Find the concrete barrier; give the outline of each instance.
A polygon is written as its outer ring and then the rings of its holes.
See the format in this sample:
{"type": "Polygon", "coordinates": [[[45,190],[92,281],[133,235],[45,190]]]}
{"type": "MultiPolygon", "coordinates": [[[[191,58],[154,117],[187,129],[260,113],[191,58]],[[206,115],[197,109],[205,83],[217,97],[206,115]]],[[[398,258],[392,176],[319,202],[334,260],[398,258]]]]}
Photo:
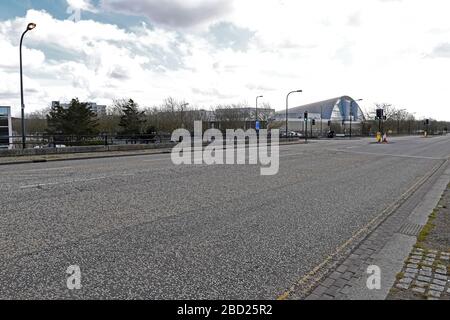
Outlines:
{"type": "MultiPolygon", "coordinates": [[[[0,150],[0,157],[10,157],[33,156],[58,155],[69,154],[92,153],[115,152],[139,151],[165,149],[172,149],[177,143],[161,143],[163,144],[135,145],[121,145],[99,146],[68,147],[64,148],[53,148],[31,149],[24,149],[0,150]]],[[[293,144],[301,143],[301,140],[296,140],[292,142],[281,142],[280,145],[293,144]]],[[[207,146],[209,143],[203,143],[203,147],[207,146]]],[[[224,146],[226,146],[226,142],[224,140],[224,146]]],[[[248,140],[245,144],[248,145],[248,140]]]]}
{"type": "Polygon", "coordinates": [[[67,147],[65,148],[53,148],[31,149],[24,149],[0,150],[0,157],[9,157],[32,156],[64,154],[87,153],[105,152],[138,151],[172,148],[176,144],[172,143],[165,143],[163,144],[139,145],[122,145],[100,146],[67,147]]]}

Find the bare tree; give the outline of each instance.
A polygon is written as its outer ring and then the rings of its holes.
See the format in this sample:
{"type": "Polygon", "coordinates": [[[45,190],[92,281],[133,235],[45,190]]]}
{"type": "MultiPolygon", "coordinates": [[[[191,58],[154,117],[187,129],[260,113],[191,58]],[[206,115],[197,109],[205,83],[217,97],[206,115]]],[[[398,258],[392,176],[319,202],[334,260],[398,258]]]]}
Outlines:
{"type": "Polygon", "coordinates": [[[241,129],[246,127],[247,122],[254,118],[254,113],[251,112],[250,109],[246,108],[241,104],[233,104],[231,105],[221,105],[216,108],[215,112],[215,118],[218,123],[221,130],[234,129],[241,129]]]}

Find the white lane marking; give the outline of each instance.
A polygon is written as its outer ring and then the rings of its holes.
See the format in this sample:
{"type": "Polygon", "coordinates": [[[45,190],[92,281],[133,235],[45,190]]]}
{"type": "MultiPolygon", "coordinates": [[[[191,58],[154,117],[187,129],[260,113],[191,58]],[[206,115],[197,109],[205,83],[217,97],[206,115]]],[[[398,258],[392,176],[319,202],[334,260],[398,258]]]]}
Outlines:
{"type": "Polygon", "coordinates": [[[365,152],[353,151],[334,149],[330,149],[330,151],[346,153],[357,154],[367,155],[382,156],[398,157],[403,158],[421,159],[430,160],[448,160],[445,158],[430,157],[422,156],[402,155],[398,154],[375,153],[371,152],[365,152]]]}
{"type": "Polygon", "coordinates": [[[293,156],[304,155],[309,153],[305,151],[306,152],[297,153],[282,155],[280,155],[280,158],[288,157],[293,156]]]}
{"type": "Polygon", "coordinates": [[[43,172],[50,171],[65,170],[74,169],[74,167],[58,167],[54,168],[46,168],[36,169],[24,170],[21,172],[43,172]]]}
{"type": "Polygon", "coordinates": [[[30,189],[37,188],[45,186],[56,185],[60,184],[58,183],[47,183],[45,184],[39,184],[33,185],[21,186],[20,189],[30,189]]]}
{"type": "Polygon", "coordinates": [[[22,186],[21,185],[20,189],[28,189],[37,188],[41,187],[58,185],[71,183],[82,182],[87,182],[99,180],[103,180],[109,178],[119,176],[123,176],[121,175],[115,175],[111,176],[105,176],[87,179],[78,179],[66,181],[57,182],[49,183],[38,184],[22,186]]]}
{"type": "Polygon", "coordinates": [[[148,160],[142,160],[142,162],[153,162],[164,161],[171,160],[170,156],[169,158],[152,159],[148,160]]]}

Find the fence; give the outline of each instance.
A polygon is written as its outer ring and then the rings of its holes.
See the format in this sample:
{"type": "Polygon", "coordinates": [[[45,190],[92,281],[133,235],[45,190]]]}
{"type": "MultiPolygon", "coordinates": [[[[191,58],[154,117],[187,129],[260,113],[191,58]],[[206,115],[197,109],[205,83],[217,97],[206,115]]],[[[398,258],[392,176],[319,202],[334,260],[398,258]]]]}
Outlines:
{"type": "MultiPolygon", "coordinates": [[[[98,146],[130,145],[143,145],[160,144],[170,142],[171,136],[166,134],[152,135],[70,135],[50,135],[45,134],[41,135],[26,135],[26,148],[42,148],[71,147],[98,146]]],[[[2,145],[4,149],[10,145],[10,148],[15,149],[22,148],[22,136],[14,136],[10,137],[5,137],[5,141],[2,145]],[[8,140],[13,142],[9,143],[8,144],[8,140]]]]}

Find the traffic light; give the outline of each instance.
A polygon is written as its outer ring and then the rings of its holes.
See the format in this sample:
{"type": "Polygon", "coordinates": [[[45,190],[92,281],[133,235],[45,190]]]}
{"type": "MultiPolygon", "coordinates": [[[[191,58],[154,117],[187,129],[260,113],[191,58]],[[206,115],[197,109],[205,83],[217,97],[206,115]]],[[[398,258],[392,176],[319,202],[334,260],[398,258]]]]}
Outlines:
{"type": "Polygon", "coordinates": [[[384,110],[382,109],[377,109],[376,111],[376,115],[377,119],[384,119],[384,110]]]}
{"type": "Polygon", "coordinates": [[[428,119],[425,120],[425,125],[429,125],[430,124],[430,120],[428,119]]]}
{"type": "Polygon", "coordinates": [[[332,121],[328,121],[328,127],[331,127],[332,123],[332,121]]]}
{"type": "Polygon", "coordinates": [[[312,119],[312,126],[315,126],[316,124],[316,120],[314,119],[312,119]]]}
{"type": "Polygon", "coordinates": [[[307,110],[304,114],[304,116],[305,122],[308,118],[308,114],[307,110]]]}

